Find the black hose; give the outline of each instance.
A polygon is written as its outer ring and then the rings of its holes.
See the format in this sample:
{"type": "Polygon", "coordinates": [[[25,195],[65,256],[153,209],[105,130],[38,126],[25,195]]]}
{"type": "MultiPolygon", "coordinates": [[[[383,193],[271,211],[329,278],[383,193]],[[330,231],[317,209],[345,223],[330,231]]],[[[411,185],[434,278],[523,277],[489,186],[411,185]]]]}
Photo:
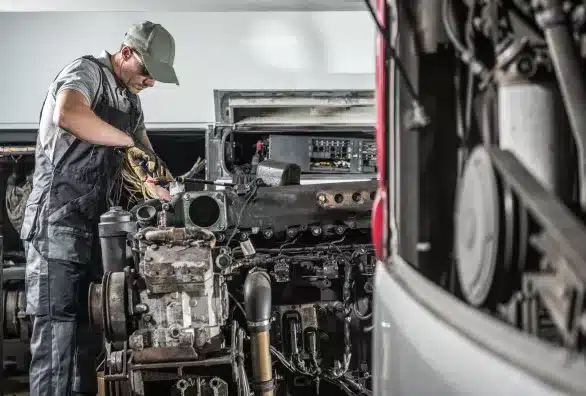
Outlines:
{"type": "Polygon", "coordinates": [[[245,310],[238,300],[230,293],[228,293],[230,298],[231,298],[237,307],[238,307],[245,317],[246,317],[246,312],[245,310]]]}
{"type": "Polygon", "coordinates": [[[475,57],[474,53],[467,48],[465,46],[453,30],[453,25],[450,19],[452,15],[452,0],[443,0],[441,13],[444,29],[450,41],[456,50],[460,55],[461,60],[468,64],[472,72],[479,75],[485,80],[488,75],[488,69],[475,57]]]}

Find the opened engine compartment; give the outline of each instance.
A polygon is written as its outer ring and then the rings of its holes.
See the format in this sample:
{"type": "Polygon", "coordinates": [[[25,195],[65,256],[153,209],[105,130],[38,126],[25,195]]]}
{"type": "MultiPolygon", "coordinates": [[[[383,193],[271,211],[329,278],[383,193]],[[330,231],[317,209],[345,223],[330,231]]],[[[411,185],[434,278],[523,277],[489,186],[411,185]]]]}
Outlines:
{"type": "Polygon", "coordinates": [[[116,207],[102,216],[100,227],[105,274],[101,282],[92,284],[89,291],[91,324],[104,333],[108,344],[108,353],[102,367],[105,381],[128,387],[139,394],[154,392],[201,395],[261,394],[265,395],[326,394],[370,394],[370,314],[374,261],[369,229],[370,206],[376,182],[365,182],[271,187],[256,179],[249,184],[218,191],[185,192],[175,195],[170,203],[149,200],[127,211],[116,207]]]}

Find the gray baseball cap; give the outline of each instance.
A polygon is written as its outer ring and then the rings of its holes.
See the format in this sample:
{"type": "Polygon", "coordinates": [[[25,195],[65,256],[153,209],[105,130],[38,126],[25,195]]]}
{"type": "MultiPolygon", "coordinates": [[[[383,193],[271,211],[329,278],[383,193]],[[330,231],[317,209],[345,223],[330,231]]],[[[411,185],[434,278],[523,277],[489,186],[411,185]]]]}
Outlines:
{"type": "Polygon", "coordinates": [[[131,26],[124,38],[123,44],[134,48],[139,54],[147,70],[153,79],[160,82],[179,84],[173,65],[175,54],[175,43],[172,35],[164,28],[159,24],[147,21],[131,26]]]}

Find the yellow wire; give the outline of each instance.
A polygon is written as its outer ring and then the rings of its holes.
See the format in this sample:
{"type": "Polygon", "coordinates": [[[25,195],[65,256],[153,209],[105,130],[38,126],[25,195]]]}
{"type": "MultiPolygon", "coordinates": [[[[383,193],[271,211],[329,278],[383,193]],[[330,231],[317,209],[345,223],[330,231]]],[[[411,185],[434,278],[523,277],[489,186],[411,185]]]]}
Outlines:
{"type": "Polygon", "coordinates": [[[167,168],[160,165],[155,166],[155,162],[150,159],[145,153],[135,147],[127,149],[121,173],[122,179],[122,186],[129,193],[131,202],[142,199],[152,199],[158,197],[147,189],[147,185],[145,181],[147,175],[142,168],[140,164],[140,160],[147,159],[147,167],[152,175],[156,178],[164,178],[168,180],[172,180],[172,174],[167,168]]]}

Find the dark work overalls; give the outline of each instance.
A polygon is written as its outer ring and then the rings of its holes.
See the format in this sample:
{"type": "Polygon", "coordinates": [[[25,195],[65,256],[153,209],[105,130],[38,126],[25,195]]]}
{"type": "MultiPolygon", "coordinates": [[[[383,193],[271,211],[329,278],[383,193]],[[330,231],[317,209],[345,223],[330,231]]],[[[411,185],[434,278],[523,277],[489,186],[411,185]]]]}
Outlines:
{"type": "MultiPolygon", "coordinates": [[[[28,200],[21,233],[27,255],[26,276],[27,313],[34,319],[31,342],[30,395],[68,396],[73,392],[97,394],[95,363],[101,350],[101,336],[89,332],[88,323],[87,299],[89,282],[100,279],[102,270],[97,227],[100,215],[107,210],[108,191],[122,160],[121,150],[111,147],[97,146],[75,138],[58,162],[53,164],[45,153],[39,137],[37,139],[33,188],[28,200]]],[[[101,93],[93,99],[92,108],[101,119],[113,126],[134,136],[138,117],[136,96],[128,91],[131,104],[129,113],[124,113],[109,105],[108,94],[115,95],[105,75],[111,72],[95,58],[83,57],[99,64],[101,72],[101,93]]]]}

